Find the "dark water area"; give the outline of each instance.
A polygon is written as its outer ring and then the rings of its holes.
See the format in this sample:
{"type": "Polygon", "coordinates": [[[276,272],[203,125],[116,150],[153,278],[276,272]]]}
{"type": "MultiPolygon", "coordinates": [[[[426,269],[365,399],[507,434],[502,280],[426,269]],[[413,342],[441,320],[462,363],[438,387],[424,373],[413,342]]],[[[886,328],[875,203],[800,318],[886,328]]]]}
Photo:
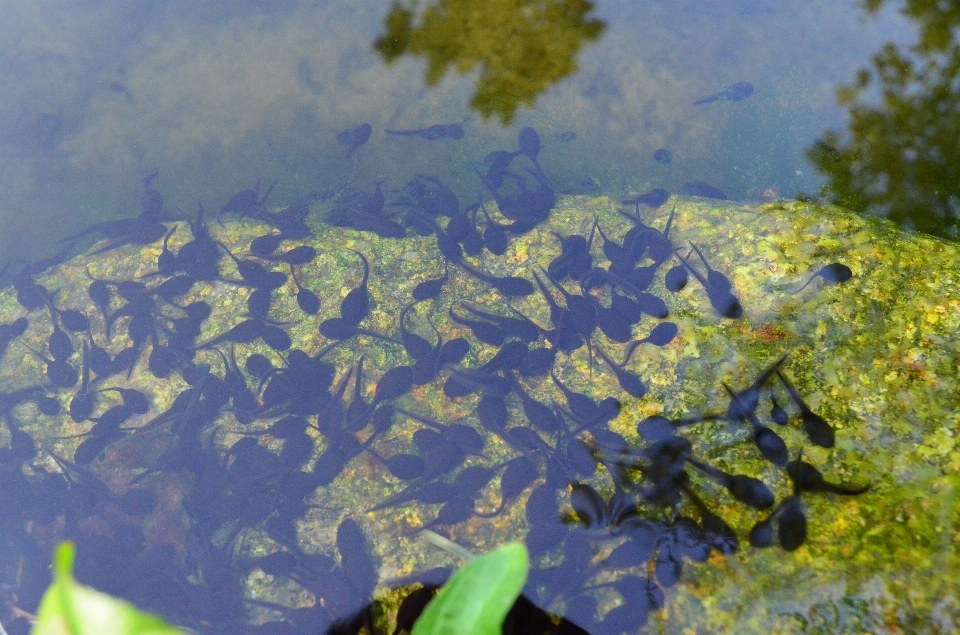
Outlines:
{"type": "MultiPolygon", "coordinates": [[[[843,550],[854,524],[864,550],[889,511],[947,572],[957,556],[955,517],[909,525],[914,491],[944,492],[938,510],[954,514],[953,480],[937,480],[960,460],[944,391],[956,390],[953,277],[958,200],[954,13],[881,2],[527,2],[439,1],[419,4],[320,2],[6,4],[0,13],[0,414],[6,423],[0,447],[0,628],[26,634],[48,578],[49,553],[60,539],[78,543],[77,578],[199,633],[403,633],[459,561],[421,538],[427,530],[478,552],[523,539],[534,560],[524,596],[507,619],[506,633],[757,632],[730,589],[749,582],[772,598],[766,614],[786,632],[894,632],[912,619],[928,621],[920,632],[949,632],[959,611],[947,597],[895,603],[896,617],[883,624],[886,593],[850,592],[861,604],[827,619],[819,608],[842,584],[831,572],[868,587],[876,570],[843,550]],[[892,407],[922,410],[926,401],[945,427],[922,437],[919,468],[867,458],[897,433],[910,444],[922,433],[886,428],[892,407]],[[775,571],[806,576],[815,592],[784,605],[775,571]],[[942,244],[855,216],[878,216],[946,240],[942,244]],[[912,295],[924,268],[939,297],[912,295]],[[945,265],[917,261],[929,251],[945,265]]],[[[881,560],[909,561],[910,548],[884,535],[881,560]]]]}

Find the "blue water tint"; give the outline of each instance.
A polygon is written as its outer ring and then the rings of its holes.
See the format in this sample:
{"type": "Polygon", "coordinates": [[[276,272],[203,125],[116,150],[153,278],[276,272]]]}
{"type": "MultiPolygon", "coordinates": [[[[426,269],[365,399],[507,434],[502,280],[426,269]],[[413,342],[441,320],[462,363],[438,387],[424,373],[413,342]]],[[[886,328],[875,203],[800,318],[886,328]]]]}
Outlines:
{"type": "Polygon", "coordinates": [[[437,86],[425,89],[422,62],[410,54],[387,67],[373,48],[388,9],[379,3],[286,4],[279,12],[266,3],[249,2],[227,9],[111,2],[64,12],[41,3],[6,8],[0,35],[5,42],[0,94],[0,213],[0,251],[14,258],[51,246],[50,220],[64,236],[93,220],[128,215],[143,176],[158,169],[162,185],[177,192],[167,202],[186,216],[199,198],[212,206],[259,179],[277,180],[278,199],[337,189],[357,177],[384,178],[392,185],[403,182],[424,165],[446,164],[444,177],[464,173],[473,156],[503,145],[521,125],[536,124],[548,145],[564,147],[545,168],[556,174],[560,191],[581,191],[593,182],[626,196],[656,187],[677,191],[684,182],[703,179],[737,200],[752,200],[763,187],[777,186],[783,196],[815,190],[820,181],[801,154],[825,128],[843,125],[844,117],[834,100],[834,88],[848,82],[884,40],[906,41],[912,31],[902,21],[885,14],[864,23],[853,1],[819,6],[798,0],[759,8],[752,2],[598,3],[590,17],[606,24],[599,38],[581,43],[575,71],[519,109],[510,130],[469,110],[474,78],[449,70],[437,86]],[[449,160],[446,143],[433,147],[386,136],[384,129],[420,129],[462,121],[465,137],[449,160]],[[373,124],[372,150],[345,161],[336,144],[337,134],[366,122],[373,124]],[[748,99],[692,108],[691,102],[745,81],[756,89],[748,99]],[[664,146],[681,158],[666,171],[653,171],[652,152],[664,146]]]}
{"type": "MultiPolygon", "coordinates": [[[[903,350],[888,352],[860,327],[893,318],[890,296],[915,280],[892,281],[890,247],[840,211],[781,205],[756,213],[754,202],[822,195],[873,212],[842,177],[872,160],[841,134],[853,119],[838,98],[886,41],[909,46],[913,28],[887,8],[866,18],[855,2],[552,2],[491,3],[486,0],[387,5],[376,2],[250,2],[230,6],[109,2],[70,9],[44,2],[0,9],[0,379],[0,414],[10,446],[0,445],[0,543],[32,548],[21,560],[4,551],[0,615],[23,633],[47,575],[42,551],[64,537],[78,541],[78,579],[144,604],[198,632],[357,633],[377,617],[368,605],[378,586],[424,585],[404,600],[410,618],[450,573],[449,562],[427,570],[410,536],[429,529],[441,547],[456,539],[480,548],[521,536],[534,557],[531,578],[509,632],[637,632],[669,602],[673,616],[699,592],[775,567],[823,566],[823,558],[786,558],[876,514],[893,477],[865,459],[851,467],[865,442],[880,443],[875,409],[885,389],[868,388],[872,401],[849,395],[878,382],[874,345],[897,361],[889,376],[941,389],[943,359],[919,348],[945,339],[940,331],[902,328],[903,350]],[[541,610],[566,618],[557,627],[541,610]]],[[[880,107],[883,89],[862,78],[856,108],[880,107]]],[[[950,310],[937,304],[924,319],[945,331],[950,310]]],[[[909,146],[906,163],[932,152],[909,146]]],[[[902,271],[917,267],[910,242],[902,271]]],[[[916,175],[904,190],[931,184],[916,175]]],[[[895,187],[888,174],[870,186],[895,187]]]]}

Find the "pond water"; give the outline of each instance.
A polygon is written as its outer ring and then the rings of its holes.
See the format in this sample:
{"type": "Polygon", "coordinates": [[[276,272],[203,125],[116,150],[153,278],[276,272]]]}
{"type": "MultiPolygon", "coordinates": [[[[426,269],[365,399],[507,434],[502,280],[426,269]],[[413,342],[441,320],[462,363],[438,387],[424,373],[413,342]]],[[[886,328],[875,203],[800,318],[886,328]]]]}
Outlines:
{"type": "Polygon", "coordinates": [[[461,547],[477,554],[514,539],[527,543],[532,571],[505,633],[950,632],[960,629],[958,483],[960,264],[957,236],[957,15],[919,2],[676,2],[440,0],[418,3],[8,3],[0,8],[0,339],[0,471],[8,485],[0,495],[0,629],[28,633],[58,541],[78,543],[77,578],[199,633],[405,633],[422,604],[460,562],[461,547]]]}

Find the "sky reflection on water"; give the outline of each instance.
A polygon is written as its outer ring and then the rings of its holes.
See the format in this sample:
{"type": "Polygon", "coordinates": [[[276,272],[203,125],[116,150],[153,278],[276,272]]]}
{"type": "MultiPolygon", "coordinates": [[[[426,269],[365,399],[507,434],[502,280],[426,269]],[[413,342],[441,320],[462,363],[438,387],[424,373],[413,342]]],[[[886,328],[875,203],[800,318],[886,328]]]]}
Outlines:
{"type": "MultiPolygon", "coordinates": [[[[739,200],[755,200],[763,187],[776,187],[783,196],[815,191],[821,181],[802,152],[828,128],[842,128],[846,118],[834,95],[886,40],[908,41],[912,28],[890,8],[866,20],[854,3],[796,2],[761,8],[747,2],[633,4],[601,1],[587,18],[607,24],[599,38],[584,42],[574,58],[578,69],[538,95],[533,108],[521,106],[510,128],[470,110],[480,71],[444,73],[435,86],[426,88],[424,60],[407,55],[386,66],[373,45],[384,33],[389,7],[376,3],[285,4],[282,10],[251,1],[228,11],[213,5],[102,3],[66,11],[44,2],[6,5],[0,25],[0,49],[3,55],[0,112],[0,250],[18,258],[96,220],[125,216],[134,211],[142,177],[157,168],[169,201],[186,214],[200,199],[217,205],[239,189],[278,177],[277,202],[382,177],[391,184],[403,183],[421,166],[447,162],[449,173],[437,175],[455,183],[480,156],[512,139],[521,125],[535,124],[547,143],[562,148],[545,168],[558,175],[560,189],[575,190],[590,184],[624,196],[659,187],[678,192],[684,182],[703,180],[739,200]],[[464,120],[467,137],[454,148],[384,138],[383,128],[412,128],[464,120]],[[346,163],[335,139],[337,132],[368,120],[375,130],[369,151],[346,163]],[[746,80],[756,88],[748,100],[693,106],[693,100],[746,80]],[[669,166],[654,160],[653,153],[667,147],[675,157],[669,166]]],[[[460,194],[475,195],[472,179],[460,184],[460,194]]]]}

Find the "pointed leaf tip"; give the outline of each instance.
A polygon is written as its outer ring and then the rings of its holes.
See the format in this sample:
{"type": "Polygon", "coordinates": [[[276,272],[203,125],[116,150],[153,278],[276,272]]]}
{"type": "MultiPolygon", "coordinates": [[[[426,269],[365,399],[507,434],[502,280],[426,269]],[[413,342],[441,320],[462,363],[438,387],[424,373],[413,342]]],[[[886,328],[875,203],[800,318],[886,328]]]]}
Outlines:
{"type": "Polygon", "coordinates": [[[63,542],[56,548],[53,559],[54,581],[42,598],[37,614],[37,621],[30,635],[185,635],[185,632],[168,624],[158,617],[141,611],[129,603],[78,583],[74,580],[72,571],[75,557],[75,545],[71,542],[63,542]]]}
{"type": "Polygon", "coordinates": [[[67,580],[72,579],[73,564],[75,557],[75,544],[71,541],[64,541],[57,546],[54,557],[54,572],[56,581],[67,580]]]}
{"type": "Polygon", "coordinates": [[[529,559],[527,549],[521,542],[511,542],[483,555],[474,557],[460,568],[441,589],[438,595],[429,603],[418,621],[414,624],[413,635],[501,635],[504,619],[523,589],[529,567],[529,559]]]}

